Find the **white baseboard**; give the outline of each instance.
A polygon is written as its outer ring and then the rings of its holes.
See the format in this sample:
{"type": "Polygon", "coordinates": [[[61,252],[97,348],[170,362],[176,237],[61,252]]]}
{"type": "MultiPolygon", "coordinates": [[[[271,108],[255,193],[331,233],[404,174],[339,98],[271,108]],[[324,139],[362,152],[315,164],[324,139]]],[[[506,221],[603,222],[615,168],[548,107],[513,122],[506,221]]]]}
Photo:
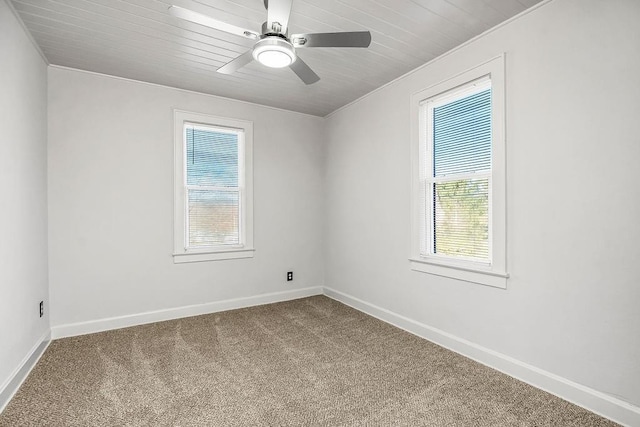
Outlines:
{"type": "Polygon", "coordinates": [[[324,287],[324,294],[329,297],[411,333],[513,377],[623,425],[630,426],[640,426],[640,408],[627,402],[577,383],[505,355],[481,346],[443,331],[421,323],[333,289],[324,287]]]}
{"type": "Polygon", "coordinates": [[[248,297],[225,300],[142,313],[75,323],[59,325],[51,327],[51,334],[53,339],[82,335],[150,323],[175,319],[241,308],[291,300],[316,295],[323,294],[323,288],[319,286],[272,293],[248,297]]]}
{"type": "Polygon", "coordinates": [[[47,331],[36,343],[5,382],[0,387],[0,413],[2,412],[13,397],[45,351],[51,341],[50,331],[47,331]]]}

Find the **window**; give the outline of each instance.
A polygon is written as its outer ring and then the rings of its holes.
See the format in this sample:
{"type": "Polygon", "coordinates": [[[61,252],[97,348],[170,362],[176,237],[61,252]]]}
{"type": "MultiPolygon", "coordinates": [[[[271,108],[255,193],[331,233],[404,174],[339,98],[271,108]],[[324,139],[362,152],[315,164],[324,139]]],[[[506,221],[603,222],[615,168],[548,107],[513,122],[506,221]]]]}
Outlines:
{"type": "Polygon", "coordinates": [[[253,257],[252,194],[252,123],[175,110],[175,160],[174,263],[253,257]]]}
{"type": "Polygon", "coordinates": [[[412,211],[413,215],[411,268],[419,271],[497,287],[506,288],[505,172],[504,111],[504,61],[502,56],[412,96],[413,145],[412,149],[413,165],[412,169],[413,183],[412,211]]]}

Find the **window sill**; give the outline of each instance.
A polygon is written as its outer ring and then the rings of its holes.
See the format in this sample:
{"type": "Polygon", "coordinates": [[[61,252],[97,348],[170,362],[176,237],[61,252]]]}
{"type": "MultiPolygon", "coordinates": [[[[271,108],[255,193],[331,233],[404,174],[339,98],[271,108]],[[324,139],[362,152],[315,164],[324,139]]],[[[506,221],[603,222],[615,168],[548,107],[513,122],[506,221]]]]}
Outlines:
{"type": "Polygon", "coordinates": [[[410,267],[412,270],[426,273],[465,281],[498,288],[506,289],[507,283],[508,273],[482,269],[466,265],[457,265],[434,261],[421,258],[410,258],[410,267]]]}
{"type": "Polygon", "coordinates": [[[196,252],[174,253],[173,255],[174,263],[185,263],[200,262],[226,260],[248,258],[253,258],[255,249],[241,248],[243,249],[227,249],[203,252],[196,252]]]}

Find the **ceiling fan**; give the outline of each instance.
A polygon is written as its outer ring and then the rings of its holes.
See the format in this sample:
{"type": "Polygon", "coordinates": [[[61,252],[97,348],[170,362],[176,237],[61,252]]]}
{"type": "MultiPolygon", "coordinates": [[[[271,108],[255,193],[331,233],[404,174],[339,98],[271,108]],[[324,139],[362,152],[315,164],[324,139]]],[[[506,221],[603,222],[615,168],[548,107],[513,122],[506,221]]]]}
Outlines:
{"type": "Polygon", "coordinates": [[[371,41],[370,31],[340,32],[328,33],[288,34],[288,23],[291,10],[292,0],[264,0],[264,4],[267,11],[267,21],[263,23],[261,33],[241,28],[218,20],[206,15],[177,6],[170,6],[169,13],[175,17],[232,34],[255,40],[253,48],[217,69],[218,73],[231,74],[248,64],[254,59],[267,67],[278,68],[289,67],[307,85],[317,82],[320,78],[296,53],[296,48],[323,47],[358,47],[365,48],[369,46],[371,41]]]}

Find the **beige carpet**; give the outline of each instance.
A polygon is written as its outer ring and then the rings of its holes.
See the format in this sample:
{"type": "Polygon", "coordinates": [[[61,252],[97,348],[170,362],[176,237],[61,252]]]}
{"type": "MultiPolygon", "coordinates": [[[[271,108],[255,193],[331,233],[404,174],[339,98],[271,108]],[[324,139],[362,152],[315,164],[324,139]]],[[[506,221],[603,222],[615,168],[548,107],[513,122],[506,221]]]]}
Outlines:
{"type": "Polygon", "coordinates": [[[1,426],[405,426],[601,426],[616,425],[583,409],[322,296],[159,323],[53,341],[34,370],[0,417],[1,426]]]}

